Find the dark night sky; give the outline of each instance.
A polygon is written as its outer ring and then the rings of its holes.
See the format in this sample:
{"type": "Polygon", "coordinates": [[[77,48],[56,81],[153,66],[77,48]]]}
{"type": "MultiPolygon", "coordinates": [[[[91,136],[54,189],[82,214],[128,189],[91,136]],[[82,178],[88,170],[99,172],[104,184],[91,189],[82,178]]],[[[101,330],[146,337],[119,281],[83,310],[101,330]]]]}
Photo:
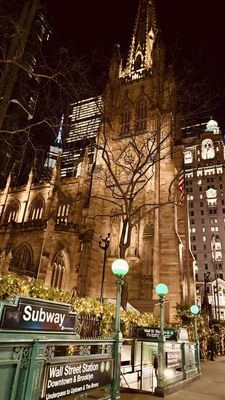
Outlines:
{"type": "MultiPolygon", "coordinates": [[[[209,77],[209,84],[212,89],[219,88],[225,92],[225,75],[224,26],[223,0],[206,1],[202,0],[190,0],[186,1],[178,0],[157,0],[158,18],[165,44],[173,48],[177,42],[178,56],[191,60],[196,60],[196,69],[202,78],[209,77]]],[[[48,16],[54,31],[56,39],[61,41],[64,46],[72,48],[73,55],[85,55],[97,49],[107,57],[111,57],[113,44],[120,43],[122,55],[126,52],[129,47],[139,0],[82,0],[66,0],[62,2],[54,0],[48,0],[48,16]]],[[[224,110],[225,94],[224,94],[213,117],[218,121],[220,127],[225,131],[225,115],[224,110]]]]}

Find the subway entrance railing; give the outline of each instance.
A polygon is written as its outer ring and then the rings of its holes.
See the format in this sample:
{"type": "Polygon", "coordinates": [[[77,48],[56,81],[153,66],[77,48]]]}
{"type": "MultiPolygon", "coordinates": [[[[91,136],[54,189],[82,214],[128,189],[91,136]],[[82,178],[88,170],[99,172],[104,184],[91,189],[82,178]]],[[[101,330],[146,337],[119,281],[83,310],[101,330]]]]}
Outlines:
{"type": "Polygon", "coordinates": [[[69,311],[71,305],[22,297],[16,299],[15,303],[0,302],[0,377],[1,386],[0,400],[29,400],[74,399],[86,399],[86,393],[98,393],[98,399],[111,399],[112,385],[114,340],[110,338],[82,339],[76,333],[76,314],[69,311]]]}
{"type": "Polygon", "coordinates": [[[121,354],[121,390],[126,391],[150,392],[160,396],[165,395],[174,391],[178,390],[180,386],[193,379],[199,376],[199,359],[196,352],[196,343],[189,342],[186,330],[182,328],[178,331],[174,329],[165,329],[165,343],[164,348],[165,350],[163,364],[164,377],[163,384],[163,390],[160,395],[156,393],[158,369],[154,362],[154,358],[159,355],[158,344],[159,328],[146,327],[137,328],[133,339],[124,339],[121,354]]]}
{"type": "MultiPolygon", "coordinates": [[[[82,338],[76,333],[77,315],[69,310],[71,305],[22,297],[17,297],[14,303],[0,301],[0,379],[1,385],[0,400],[43,400],[60,399],[75,400],[90,398],[110,400],[115,396],[113,390],[115,382],[113,378],[113,369],[115,349],[115,339],[110,337],[82,338]]],[[[156,371],[154,370],[153,359],[154,355],[159,353],[158,344],[159,328],[145,327],[139,327],[136,332],[135,338],[123,340],[122,350],[120,383],[122,387],[142,391],[146,391],[154,393],[157,383],[156,371]]],[[[199,374],[199,360],[196,344],[189,342],[187,336],[177,337],[175,330],[165,328],[165,348],[163,393],[167,393],[173,385],[178,388],[177,384],[191,379],[199,374]]]]}

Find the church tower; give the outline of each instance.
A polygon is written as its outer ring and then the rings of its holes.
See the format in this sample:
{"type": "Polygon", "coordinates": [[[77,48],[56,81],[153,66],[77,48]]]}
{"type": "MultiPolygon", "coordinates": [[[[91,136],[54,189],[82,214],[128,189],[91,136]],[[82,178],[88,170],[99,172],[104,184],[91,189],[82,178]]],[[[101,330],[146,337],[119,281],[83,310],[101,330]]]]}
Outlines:
{"type": "Polygon", "coordinates": [[[186,206],[177,188],[183,189],[179,177],[183,167],[183,147],[178,145],[180,136],[176,124],[175,91],[176,87],[172,69],[166,64],[166,56],[157,22],[155,2],[151,0],[140,0],[126,61],[122,59],[119,44],[114,48],[107,85],[101,97],[83,100],[74,105],[71,120],[71,130],[64,144],[72,143],[72,153],[66,149],[61,177],[58,161],[61,157],[63,116],[55,145],[50,147],[45,164],[45,177],[35,182],[31,171],[27,185],[22,188],[12,187],[10,178],[0,194],[0,230],[1,248],[0,271],[41,279],[49,286],[67,290],[81,297],[86,296],[107,299],[115,298],[115,279],[111,271],[112,262],[118,257],[128,260],[129,269],[123,289],[122,300],[124,307],[129,303],[140,311],[157,312],[159,301],[154,290],[158,283],[165,283],[169,289],[166,305],[166,317],[169,322],[174,320],[177,304],[192,304],[195,299],[193,261],[189,248],[187,231],[186,206]]]}
{"type": "MultiPolygon", "coordinates": [[[[155,292],[156,283],[163,282],[169,287],[168,320],[174,320],[176,303],[191,303],[194,299],[193,263],[189,254],[185,223],[185,206],[178,205],[177,181],[179,173],[182,168],[182,150],[175,147],[177,133],[175,123],[175,84],[172,72],[166,64],[165,53],[156,19],[156,9],[154,0],[140,0],[130,47],[125,65],[121,57],[119,45],[115,46],[109,73],[109,80],[103,98],[102,121],[97,140],[97,150],[87,220],[92,221],[93,235],[89,243],[89,261],[85,263],[85,287],[83,284],[83,294],[99,297],[101,291],[106,299],[114,296],[114,287],[111,266],[113,260],[118,257],[125,258],[130,263],[124,290],[124,304],[128,302],[141,311],[153,311],[158,301],[155,292]],[[110,245],[107,251],[107,261],[104,267],[102,250],[98,245],[100,235],[106,235],[110,232],[110,245]]],[[[87,248],[87,243],[81,248],[87,248]]]]}

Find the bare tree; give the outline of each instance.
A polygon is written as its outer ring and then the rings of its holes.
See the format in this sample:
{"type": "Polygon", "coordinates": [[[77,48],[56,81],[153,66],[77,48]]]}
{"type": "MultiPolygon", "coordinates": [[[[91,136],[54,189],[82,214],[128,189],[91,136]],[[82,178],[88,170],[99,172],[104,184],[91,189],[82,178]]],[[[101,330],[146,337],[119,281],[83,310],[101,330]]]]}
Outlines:
{"type": "MultiPolygon", "coordinates": [[[[144,125],[135,128],[129,131],[129,135],[120,135],[109,119],[105,117],[96,143],[97,155],[93,181],[97,183],[97,187],[94,183],[91,197],[91,201],[89,211],[89,217],[94,219],[102,216],[119,221],[120,227],[118,231],[119,235],[119,257],[124,259],[126,256],[126,251],[130,247],[133,230],[147,214],[149,214],[160,207],[175,201],[173,188],[172,199],[168,191],[166,197],[160,197],[155,187],[161,163],[171,161],[173,154],[173,142],[174,122],[170,113],[164,112],[159,112],[159,109],[155,109],[148,121],[142,121],[144,125]],[[99,201],[103,202],[103,211],[98,214],[95,206],[99,201]]],[[[122,292],[122,303],[125,309],[128,299],[128,288],[126,278],[125,280],[122,292]]]]}
{"type": "Polygon", "coordinates": [[[105,129],[100,133],[96,147],[99,153],[97,157],[103,159],[102,168],[97,169],[96,177],[98,181],[103,182],[107,194],[101,195],[94,194],[92,198],[100,198],[113,205],[114,211],[113,217],[121,216],[122,226],[119,242],[120,251],[118,256],[125,258],[126,251],[130,246],[132,230],[137,223],[149,212],[160,205],[157,199],[151,198],[149,202],[142,203],[141,199],[143,194],[143,190],[148,187],[149,192],[153,191],[151,184],[154,177],[155,170],[161,161],[171,157],[171,150],[172,150],[170,121],[162,121],[168,119],[159,115],[155,119],[156,129],[151,134],[137,135],[134,134],[126,138],[121,137],[115,142],[114,138],[107,137],[105,129]]]}

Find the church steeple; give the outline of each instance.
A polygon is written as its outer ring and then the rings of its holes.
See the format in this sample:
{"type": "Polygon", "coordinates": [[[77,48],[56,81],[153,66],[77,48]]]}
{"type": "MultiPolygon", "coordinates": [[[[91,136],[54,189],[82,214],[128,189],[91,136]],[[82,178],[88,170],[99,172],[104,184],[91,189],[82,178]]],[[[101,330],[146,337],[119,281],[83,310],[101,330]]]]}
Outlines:
{"type": "Polygon", "coordinates": [[[60,120],[60,125],[57,136],[55,140],[55,146],[61,148],[62,146],[62,136],[63,126],[64,118],[64,114],[62,114],[61,121],[60,120]]]}
{"type": "Polygon", "coordinates": [[[57,159],[62,152],[62,135],[64,118],[64,114],[62,114],[59,130],[53,146],[50,146],[50,149],[48,153],[47,152],[47,157],[45,161],[44,167],[50,168],[52,169],[55,167],[57,159]]]}
{"type": "Polygon", "coordinates": [[[138,71],[147,70],[152,68],[153,60],[153,47],[158,31],[156,23],[155,0],[140,0],[138,11],[133,34],[131,44],[130,50],[128,56],[127,63],[125,68],[122,72],[122,76],[130,75],[134,72],[138,71]]]}

